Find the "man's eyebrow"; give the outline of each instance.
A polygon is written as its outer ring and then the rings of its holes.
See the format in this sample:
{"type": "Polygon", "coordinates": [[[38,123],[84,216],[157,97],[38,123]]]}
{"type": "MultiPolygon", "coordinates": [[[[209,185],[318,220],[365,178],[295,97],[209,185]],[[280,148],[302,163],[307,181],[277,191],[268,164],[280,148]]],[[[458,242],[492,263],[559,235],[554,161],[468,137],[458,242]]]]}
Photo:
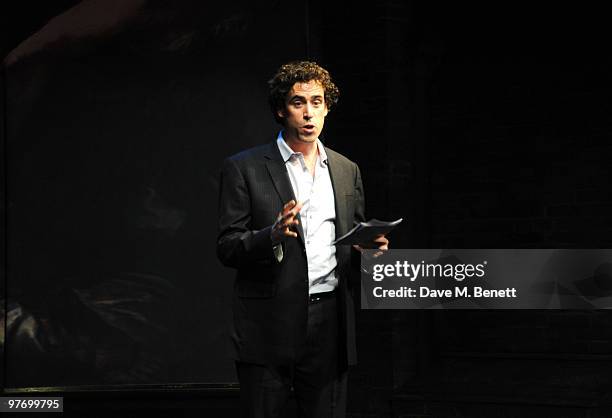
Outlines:
{"type": "MultiPolygon", "coordinates": [[[[297,95],[294,95],[288,100],[291,101],[298,99],[302,101],[304,101],[307,99],[303,96],[297,95]]],[[[323,97],[323,95],[314,95],[310,97],[311,100],[318,99],[322,99],[323,97]]]]}

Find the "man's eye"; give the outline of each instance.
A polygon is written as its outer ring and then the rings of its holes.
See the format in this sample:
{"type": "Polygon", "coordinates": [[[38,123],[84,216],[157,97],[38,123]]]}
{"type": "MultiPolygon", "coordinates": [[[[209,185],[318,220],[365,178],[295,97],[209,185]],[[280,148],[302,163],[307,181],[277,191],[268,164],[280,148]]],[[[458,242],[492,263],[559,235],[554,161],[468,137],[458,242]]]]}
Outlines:
{"type": "Polygon", "coordinates": [[[298,101],[294,102],[293,101],[293,105],[296,107],[302,106],[301,105],[302,103],[298,101]]]}

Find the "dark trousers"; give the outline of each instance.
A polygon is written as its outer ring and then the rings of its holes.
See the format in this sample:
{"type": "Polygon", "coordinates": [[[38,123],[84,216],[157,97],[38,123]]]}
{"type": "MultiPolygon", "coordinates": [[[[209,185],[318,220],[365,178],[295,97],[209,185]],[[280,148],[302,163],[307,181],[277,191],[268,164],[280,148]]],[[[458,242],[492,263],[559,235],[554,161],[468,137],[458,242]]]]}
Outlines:
{"type": "Polygon", "coordinates": [[[238,362],[236,364],[240,388],[241,416],[245,418],[260,418],[283,417],[283,413],[292,388],[295,396],[300,418],[332,418],[346,417],[346,387],[347,375],[346,368],[338,363],[338,318],[335,297],[330,297],[309,303],[307,334],[306,342],[299,351],[294,363],[272,366],[238,362]]]}

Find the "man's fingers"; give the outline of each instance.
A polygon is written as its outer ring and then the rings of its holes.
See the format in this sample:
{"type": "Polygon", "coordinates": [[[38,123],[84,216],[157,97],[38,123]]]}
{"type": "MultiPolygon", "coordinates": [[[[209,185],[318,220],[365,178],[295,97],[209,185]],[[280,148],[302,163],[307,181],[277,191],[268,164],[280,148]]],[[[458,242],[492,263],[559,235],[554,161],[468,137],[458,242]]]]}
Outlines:
{"type": "Polygon", "coordinates": [[[286,228],[282,231],[284,235],[292,237],[297,237],[297,233],[293,231],[292,231],[288,228],[286,228]]]}
{"type": "Polygon", "coordinates": [[[291,200],[284,205],[282,210],[279,214],[277,221],[284,221],[289,218],[294,217],[298,214],[303,206],[303,202],[296,202],[295,200],[291,200]]]}
{"type": "Polygon", "coordinates": [[[291,212],[288,213],[284,215],[279,219],[279,223],[283,224],[284,225],[292,223],[294,219],[293,219],[295,216],[296,215],[291,212]]]}
{"type": "Polygon", "coordinates": [[[296,237],[298,236],[297,232],[291,230],[292,226],[299,225],[298,219],[294,219],[299,212],[302,206],[301,202],[296,202],[294,198],[284,204],[274,224],[272,233],[275,240],[282,240],[282,237],[296,237]]]}
{"type": "Polygon", "coordinates": [[[284,219],[282,218],[277,221],[275,228],[278,229],[285,230],[289,230],[291,227],[299,225],[299,220],[297,219],[284,219]]]}
{"type": "Polygon", "coordinates": [[[286,222],[290,220],[292,221],[295,216],[297,216],[298,213],[300,208],[297,209],[297,211],[295,207],[293,209],[286,213],[282,215],[282,216],[279,220],[283,222],[286,222]]]}
{"type": "Polygon", "coordinates": [[[295,218],[301,209],[304,203],[297,202],[293,199],[284,204],[282,211],[280,212],[274,225],[275,233],[282,236],[291,237],[298,237],[297,232],[290,229],[299,224],[299,220],[295,218]]]}
{"type": "Polygon", "coordinates": [[[374,242],[384,243],[388,243],[388,239],[383,235],[378,235],[374,240],[374,242]]]}
{"type": "Polygon", "coordinates": [[[294,200],[291,200],[285,204],[281,212],[284,215],[289,211],[296,207],[299,203],[294,200]]]}
{"type": "Polygon", "coordinates": [[[387,250],[388,248],[389,241],[384,235],[380,235],[375,238],[373,242],[376,244],[378,244],[378,249],[383,250],[387,250]]]}
{"type": "Polygon", "coordinates": [[[295,200],[290,200],[289,202],[285,203],[285,205],[283,207],[283,212],[292,208],[296,204],[295,200]]]}

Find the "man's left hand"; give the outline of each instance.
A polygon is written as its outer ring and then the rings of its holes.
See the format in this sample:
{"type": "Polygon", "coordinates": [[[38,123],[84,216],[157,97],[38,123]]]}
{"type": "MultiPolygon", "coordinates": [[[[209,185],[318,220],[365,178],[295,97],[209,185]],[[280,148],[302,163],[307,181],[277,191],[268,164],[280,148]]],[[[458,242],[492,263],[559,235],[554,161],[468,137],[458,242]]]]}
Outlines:
{"type": "Polygon", "coordinates": [[[384,251],[388,250],[389,240],[383,235],[379,235],[372,241],[368,243],[364,243],[359,245],[352,245],[355,249],[361,252],[365,249],[378,249],[384,251]]]}

